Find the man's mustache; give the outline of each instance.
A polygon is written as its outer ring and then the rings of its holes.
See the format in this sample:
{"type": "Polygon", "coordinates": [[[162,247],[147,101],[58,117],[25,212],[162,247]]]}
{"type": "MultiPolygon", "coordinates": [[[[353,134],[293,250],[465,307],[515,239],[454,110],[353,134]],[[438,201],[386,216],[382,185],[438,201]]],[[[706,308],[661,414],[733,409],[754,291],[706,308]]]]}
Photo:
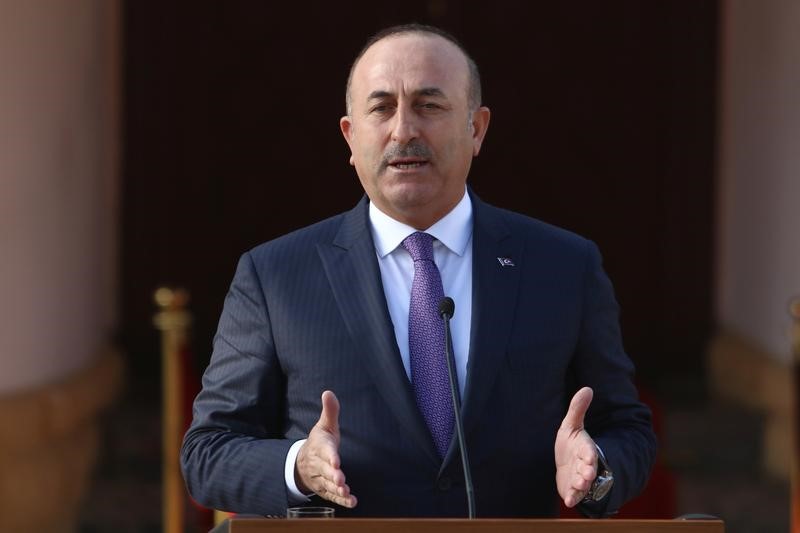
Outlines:
{"type": "Polygon", "coordinates": [[[415,157],[427,160],[431,158],[431,152],[427,146],[420,142],[413,142],[403,145],[391,145],[384,154],[381,162],[380,169],[382,171],[388,167],[391,161],[398,159],[415,157]]]}

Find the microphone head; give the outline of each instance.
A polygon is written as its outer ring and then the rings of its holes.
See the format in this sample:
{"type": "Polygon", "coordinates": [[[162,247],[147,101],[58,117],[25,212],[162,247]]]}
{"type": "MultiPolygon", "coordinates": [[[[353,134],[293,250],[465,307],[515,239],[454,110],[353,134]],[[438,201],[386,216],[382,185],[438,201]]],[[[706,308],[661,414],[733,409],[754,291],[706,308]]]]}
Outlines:
{"type": "Polygon", "coordinates": [[[444,297],[441,301],[439,305],[439,313],[442,318],[445,318],[445,316],[449,319],[453,318],[455,305],[453,299],[449,297],[444,297]]]}

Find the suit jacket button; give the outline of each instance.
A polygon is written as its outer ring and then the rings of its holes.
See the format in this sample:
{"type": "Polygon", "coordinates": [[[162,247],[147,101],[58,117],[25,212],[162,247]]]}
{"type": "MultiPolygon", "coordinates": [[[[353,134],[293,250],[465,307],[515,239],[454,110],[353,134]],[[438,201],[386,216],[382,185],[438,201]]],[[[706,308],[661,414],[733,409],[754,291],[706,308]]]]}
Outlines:
{"type": "Polygon", "coordinates": [[[450,490],[452,486],[452,482],[451,478],[447,477],[443,477],[441,478],[440,478],[437,485],[439,490],[442,491],[446,491],[450,490]]]}

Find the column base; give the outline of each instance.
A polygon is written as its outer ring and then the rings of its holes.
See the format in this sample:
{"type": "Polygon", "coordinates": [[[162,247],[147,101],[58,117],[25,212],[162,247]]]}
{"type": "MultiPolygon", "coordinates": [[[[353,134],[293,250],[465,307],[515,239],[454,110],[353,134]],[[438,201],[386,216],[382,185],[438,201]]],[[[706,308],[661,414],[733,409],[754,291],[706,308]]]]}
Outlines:
{"type": "Polygon", "coordinates": [[[60,382],[17,394],[0,396],[0,531],[72,532],[76,530],[79,510],[91,479],[91,472],[96,460],[99,443],[98,415],[116,399],[122,384],[123,370],[122,358],[117,351],[110,351],[96,359],[90,366],[60,382]]]}
{"type": "Polygon", "coordinates": [[[788,480],[790,471],[791,445],[791,401],[792,395],[791,372],[788,364],[781,361],[738,334],[730,331],[720,331],[712,341],[709,352],[709,376],[711,390],[718,398],[763,413],[766,418],[763,440],[762,464],[766,472],[780,480],[788,480]]]}

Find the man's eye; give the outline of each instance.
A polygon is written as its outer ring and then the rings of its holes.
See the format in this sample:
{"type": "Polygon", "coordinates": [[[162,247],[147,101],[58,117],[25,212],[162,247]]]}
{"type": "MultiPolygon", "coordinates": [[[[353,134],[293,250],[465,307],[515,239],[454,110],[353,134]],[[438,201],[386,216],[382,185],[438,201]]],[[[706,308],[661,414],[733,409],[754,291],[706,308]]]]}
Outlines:
{"type": "Polygon", "coordinates": [[[420,104],[420,106],[419,107],[425,110],[437,110],[442,108],[439,104],[431,102],[427,102],[427,103],[420,104]]]}
{"type": "Polygon", "coordinates": [[[380,113],[378,114],[389,112],[391,108],[391,106],[387,104],[380,104],[375,106],[369,111],[372,113],[380,113]]]}

